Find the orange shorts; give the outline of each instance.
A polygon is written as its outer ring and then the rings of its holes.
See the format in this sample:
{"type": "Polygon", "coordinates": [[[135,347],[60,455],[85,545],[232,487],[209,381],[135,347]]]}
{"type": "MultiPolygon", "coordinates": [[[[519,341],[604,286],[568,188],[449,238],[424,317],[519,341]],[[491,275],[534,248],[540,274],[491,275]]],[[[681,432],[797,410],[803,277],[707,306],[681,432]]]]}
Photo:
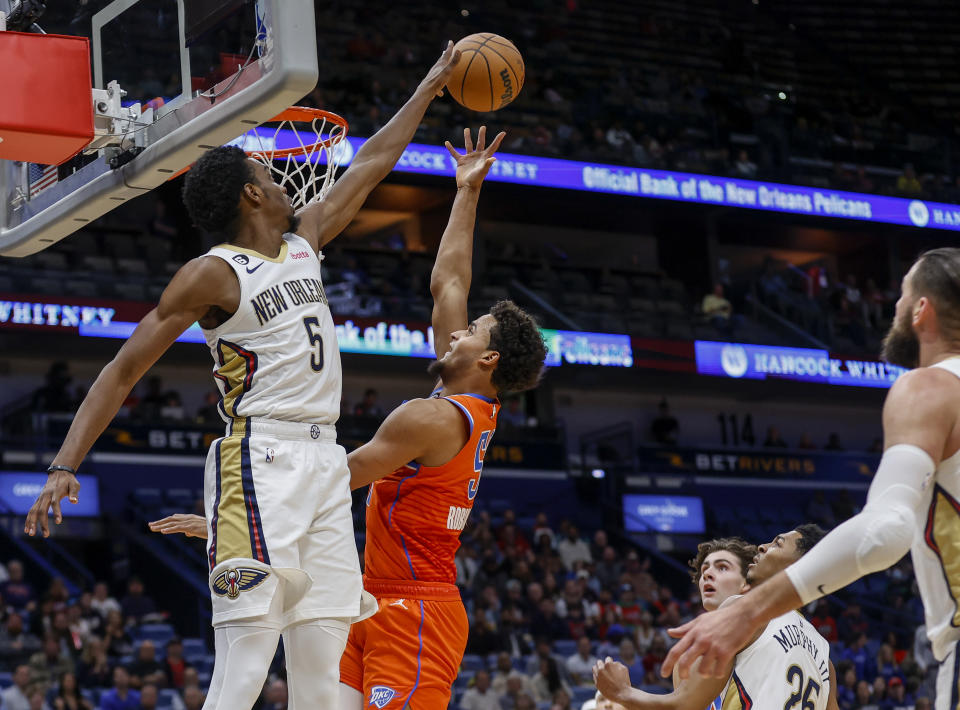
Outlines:
{"type": "Polygon", "coordinates": [[[367,580],[364,587],[378,599],[381,608],[374,616],[351,626],[340,666],[340,681],[364,694],[364,708],[373,706],[379,710],[389,709],[434,710],[447,707],[466,645],[469,623],[456,586],[415,583],[378,585],[367,580]]]}

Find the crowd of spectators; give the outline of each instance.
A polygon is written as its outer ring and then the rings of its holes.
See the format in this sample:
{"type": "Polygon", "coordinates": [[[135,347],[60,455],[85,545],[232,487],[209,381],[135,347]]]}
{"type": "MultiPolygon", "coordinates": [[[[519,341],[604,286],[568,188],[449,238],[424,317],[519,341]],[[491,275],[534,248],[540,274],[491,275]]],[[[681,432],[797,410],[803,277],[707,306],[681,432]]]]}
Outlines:
{"type": "Polygon", "coordinates": [[[167,621],[167,616],[145,592],[143,581],[133,576],[128,581],[125,595],[118,600],[103,581],[95,583],[92,590],[71,595],[62,579],[54,577],[42,595],[25,579],[23,563],[11,559],[0,567],[0,672],[8,678],[0,695],[0,706],[5,710],[150,710],[165,708],[172,710],[201,710],[205,692],[200,682],[209,682],[209,673],[202,678],[197,669],[185,662],[183,642],[174,635],[161,644],[140,636],[139,630],[149,624],[167,621]]]}
{"type": "MultiPolygon", "coordinates": [[[[457,583],[467,608],[470,630],[466,653],[454,691],[453,706],[465,710],[574,709],[594,694],[591,669],[596,659],[610,656],[627,665],[633,684],[654,692],[666,692],[671,685],[658,672],[672,641],[664,631],[702,612],[698,593],[679,571],[598,529],[586,537],[571,520],[554,520],[544,512],[520,519],[509,509],[495,516],[478,509],[467,524],[456,559],[457,583]]],[[[185,659],[183,642],[175,636],[159,644],[141,635],[142,624],[167,619],[136,578],[129,579],[126,594],[118,601],[102,581],[90,591],[71,596],[62,580],[54,578],[43,595],[25,580],[23,564],[11,559],[0,572],[0,675],[9,672],[9,685],[0,694],[3,710],[200,710],[210,667],[199,669],[185,659]]],[[[922,627],[922,610],[908,559],[887,572],[870,578],[870,587],[819,602],[805,611],[830,644],[838,675],[840,707],[844,710],[923,708],[932,696],[936,665],[922,627]]],[[[853,505],[830,505],[819,495],[807,507],[810,518],[829,525],[854,513],[853,505]]],[[[282,668],[278,667],[264,688],[260,708],[285,710],[287,693],[282,668]]]]}
{"type": "MultiPolygon", "coordinates": [[[[659,675],[659,667],[672,642],[664,630],[703,612],[696,589],[681,582],[676,573],[666,575],[632,545],[619,546],[601,529],[586,539],[570,521],[552,521],[542,512],[524,529],[509,509],[497,520],[485,513],[474,514],[462,537],[463,544],[457,555],[458,582],[470,617],[470,634],[462,677],[472,677],[458,704],[464,710],[536,707],[564,710],[592,693],[591,668],[596,659],[611,656],[629,667],[632,684],[660,693],[672,686],[659,675]]],[[[921,608],[909,561],[905,561],[878,577],[871,588],[872,603],[861,604],[855,596],[827,599],[806,610],[812,622],[830,642],[841,688],[839,705],[845,710],[923,707],[933,695],[935,665],[923,630],[921,608]]],[[[831,522],[854,513],[852,504],[827,509],[831,522]]]]}

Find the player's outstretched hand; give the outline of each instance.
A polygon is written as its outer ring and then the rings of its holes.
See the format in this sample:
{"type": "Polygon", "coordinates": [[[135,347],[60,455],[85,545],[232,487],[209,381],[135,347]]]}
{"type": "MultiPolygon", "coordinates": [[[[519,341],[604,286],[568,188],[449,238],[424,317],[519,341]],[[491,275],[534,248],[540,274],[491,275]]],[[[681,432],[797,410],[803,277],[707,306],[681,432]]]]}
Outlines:
{"type": "Polygon", "coordinates": [[[78,500],[80,484],[75,475],[65,471],[58,470],[48,474],[48,478],[43,488],[26,516],[24,532],[34,537],[38,523],[42,532],[43,537],[49,537],[49,526],[48,513],[52,507],[55,522],[58,526],[62,521],[60,503],[63,498],[69,498],[70,502],[76,504],[78,500]]]}
{"type": "Polygon", "coordinates": [[[501,131],[486,148],[486,126],[481,126],[478,132],[476,148],[473,144],[469,127],[464,130],[465,154],[460,155],[449,141],[445,141],[445,147],[456,162],[456,182],[458,188],[468,187],[478,189],[482,183],[490,168],[496,160],[494,154],[507,134],[501,131]]]}
{"type": "Polygon", "coordinates": [[[181,533],[188,537],[193,537],[207,539],[207,528],[205,518],[199,515],[187,514],[175,514],[156,521],[148,523],[150,530],[166,535],[181,533]]]}
{"type": "Polygon", "coordinates": [[[422,81],[420,86],[424,89],[429,91],[437,96],[443,96],[443,87],[445,86],[454,66],[456,65],[460,58],[461,54],[459,50],[454,50],[454,42],[448,41],[446,48],[434,66],[430,69],[426,76],[422,81]]]}
{"type": "Polygon", "coordinates": [[[594,681],[598,691],[606,698],[618,703],[623,696],[631,687],[628,669],[622,663],[616,662],[609,656],[604,660],[598,660],[594,666],[593,671],[594,681]]]}
{"type": "Polygon", "coordinates": [[[676,664],[680,678],[687,679],[691,668],[699,657],[703,659],[698,669],[699,674],[706,677],[725,677],[737,653],[748,644],[754,634],[754,625],[749,616],[749,602],[742,598],[715,611],[706,613],[679,627],[667,630],[669,635],[680,640],[671,649],[661,667],[661,676],[670,677],[676,664]]]}

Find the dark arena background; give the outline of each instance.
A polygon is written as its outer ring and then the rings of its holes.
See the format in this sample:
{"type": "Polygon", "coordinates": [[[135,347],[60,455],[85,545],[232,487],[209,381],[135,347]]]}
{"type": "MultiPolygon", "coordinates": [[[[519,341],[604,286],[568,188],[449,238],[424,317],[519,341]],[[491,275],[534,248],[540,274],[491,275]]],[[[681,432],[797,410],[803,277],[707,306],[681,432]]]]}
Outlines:
{"type": "MultiPolygon", "coordinates": [[[[402,106],[448,39],[492,31],[513,40],[526,60],[526,82],[516,101],[496,113],[474,114],[445,97],[434,101],[408,150],[343,234],[324,251],[324,284],[338,328],[344,375],[338,440],[349,450],[368,440],[387,413],[404,400],[430,394],[430,270],[456,188],[443,140],[461,145],[464,127],[508,132],[480,198],[470,308],[474,318],[505,297],[536,315],[549,345],[548,370],[539,389],[505,400],[457,558],[458,584],[470,618],[470,637],[449,707],[580,709],[596,692],[583,663],[610,655],[628,666],[633,685],[660,693],[673,687],[658,671],[671,642],[664,630],[703,612],[686,565],[704,539],[734,534],[758,544],[808,521],[829,529],[859,511],[882,451],[881,408],[886,391],[902,370],[879,361],[879,350],[909,265],[925,249],[955,245],[960,228],[960,85],[957,78],[960,5],[948,2],[573,0],[460,2],[316,1],[320,82],[299,104],[329,109],[347,117],[354,151],[402,106]]],[[[22,523],[81,398],[180,266],[214,244],[192,226],[182,205],[180,177],[132,200],[33,257],[0,259],[0,684],[5,710],[23,710],[15,675],[24,674],[30,710],[62,710],[61,675],[74,672],[87,708],[199,709],[210,681],[213,659],[207,568],[199,540],[150,534],[145,522],[178,512],[202,512],[203,463],[209,443],[223,432],[207,349],[191,330],[147,373],[80,469],[83,497],[47,539],[25,537],[22,523]],[[126,669],[133,687],[152,686],[139,705],[115,705],[118,668],[126,669]]],[[[841,708],[930,708],[937,666],[924,633],[922,608],[909,557],[803,610],[831,645],[841,708]]],[[[49,2],[40,22],[48,33],[84,34],[103,1],[49,2]]],[[[288,707],[281,647],[258,706],[271,710],[288,707]]],[[[246,56],[234,15],[212,18],[224,52],[246,56]]],[[[143,65],[137,95],[173,92],[165,76],[143,65]]],[[[365,546],[363,490],[353,500],[357,545],[365,546]]],[[[193,72],[216,75],[221,55],[193,72]]]]}

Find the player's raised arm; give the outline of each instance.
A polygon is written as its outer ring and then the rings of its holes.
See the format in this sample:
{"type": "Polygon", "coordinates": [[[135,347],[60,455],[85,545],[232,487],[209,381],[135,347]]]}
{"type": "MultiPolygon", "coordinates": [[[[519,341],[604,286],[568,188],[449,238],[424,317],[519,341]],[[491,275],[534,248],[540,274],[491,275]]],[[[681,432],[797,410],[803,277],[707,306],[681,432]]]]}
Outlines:
{"type": "Polygon", "coordinates": [[[442,464],[451,458],[466,442],[450,433],[463,430],[463,419],[458,410],[443,399],[415,399],[405,403],[393,411],[382,423],[372,439],[348,455],[351,489],[360,488],[384,477],[401,467],[412,462],[418,462],[429,466],[442,464]]]}
{"type": "MultiPolygon", "coordinates": [[[[190,262],[180,269],[164,292],[157,307],[146,315],[112,361],[102,370],[77,411],[63,444],[51,464],[76,470],[90,449],[118,412],[128,394],[143,375],[189,326],[204,316],[213,305],[229,311],[235,310],[239,296],[239,285],[230,267],[220,259],[199,258],[190,262]]],[[[56,524],[61,522],[60,500],[68,496],[72,503],[77,501],[80,487],[75,475],[66,470],[55,470],[49,474],[47,482],[26,517],[25,532],[34,536],[38,523],[45,538],[49,533],[47,514],[52,506],[56,524]]]]}
{"type": "Polygon", "coordinates": [[[628,669],[622,664],[614,661],[609,657],[605,660],[598,660],[594,667],[594,681],[599,692],[605,697],[630,710],[689,710],[709,707],[712,702],[722,692],[732,666],[728,670],[727,676],[723,678],[704,677],[697,674],[695,668],[689,679],[679,685],[670,694],[649,694],[631,686],[628,669]]]}
{"type": "Polygon", "coordinates": [[[481,126],[478,132],[476,148],[474,147],[469,127],[464,130],[465,155],[459,154],[448,140],[445,145],[457,164],[456,178],[457,192],[448,222],[442,237],[431,276],[431,293],[434,301],[432,319],[436,356],[441,359],[450,348],[451,333],[466,328],[469,320],[467,306],[472,274],[473,237],[479,193],[484,179],[495,160],[494,155],[506,134],[502,132],[486,147],[486,126],[481,126]]]}
{"type": "Polygon", "coordinates": [[[412,139],[428,107],[434,98],[441,94],[453,67],[459,59],[460,51],[454,51],[452,42],[448,42],[446,49],[407,102],[385,125],[358,150],[346,172],[321,200],[308,204],[297,213],[301,220],[298,234],[308,240],[318,250],[341,232],[351,221],[360,209],[371,191],[389,174],[412,139]]]}

